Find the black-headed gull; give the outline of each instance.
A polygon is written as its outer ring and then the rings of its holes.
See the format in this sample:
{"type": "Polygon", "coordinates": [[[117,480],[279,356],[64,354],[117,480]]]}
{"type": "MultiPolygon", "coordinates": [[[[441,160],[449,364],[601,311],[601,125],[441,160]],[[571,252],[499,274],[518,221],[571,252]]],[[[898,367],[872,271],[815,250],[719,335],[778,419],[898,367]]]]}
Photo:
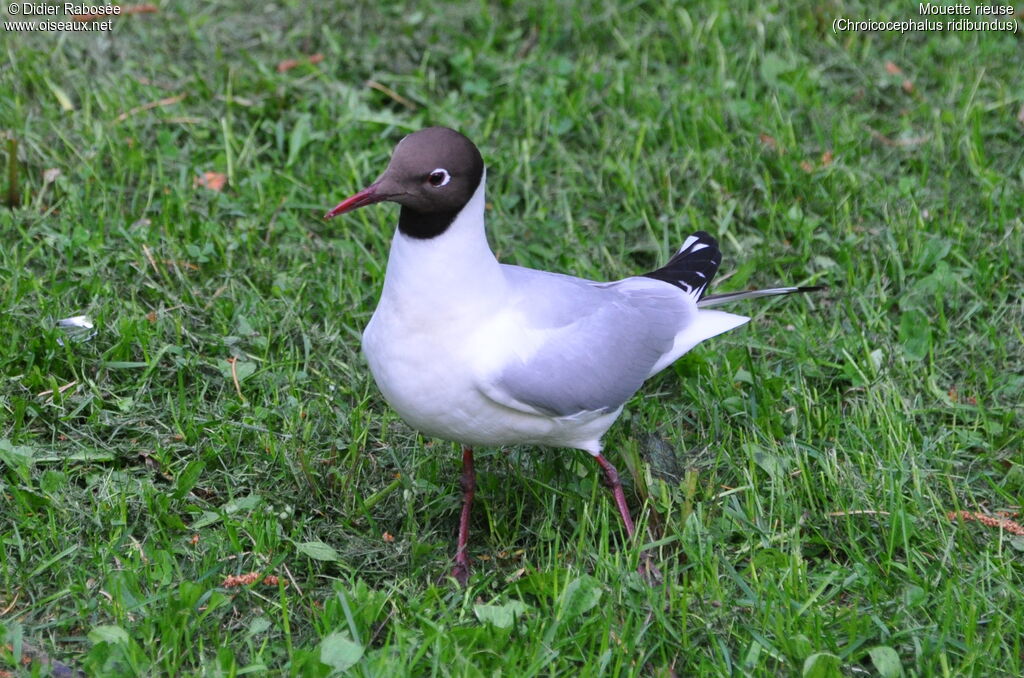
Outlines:
{"type": "Polygon", "coordinates": [[[440,126],[411,133],[397,144],[386,171],[372,184],[326,213],[325,219],[377,202],[390,201],[401,205],[380,301],[363,335],[363,349],[375,380],[386,400],[408,424],[429,435],[463,444],[463,502],[453,576],[464,585],[470,572],[467,548],[470,509],[475,489],[472,447],[525,444],[586,450],[602,468],[629,537],[636,532],[616,470],[602,454],[601,438],[642,383],[701,342],[745,323],[749,318],[709,308],[730,301],[817,289],[790,287],[704,296],[722,258],[715,239],[703,231],[692,234],[664,267],[650,273],[603,283],[498,262],[486,241],[484,220],[486,169],[478,148],[462,134],[440,126]]]}

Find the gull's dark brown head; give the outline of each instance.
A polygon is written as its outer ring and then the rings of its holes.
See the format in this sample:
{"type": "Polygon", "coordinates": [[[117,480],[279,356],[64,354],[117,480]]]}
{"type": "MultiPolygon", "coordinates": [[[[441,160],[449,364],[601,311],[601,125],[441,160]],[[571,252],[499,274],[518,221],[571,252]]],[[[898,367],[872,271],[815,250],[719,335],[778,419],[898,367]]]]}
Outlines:
{"type": "Polygon", "coordinates": [[[473,196],[483,179],[484,165],[479,151],[469,139],[454,130],[442,127],[431,127],[406,136],[397,145],[386,170],[373,184],[342,202],[325,215],[327,219],[373,203],[388,201],[398,203],[402,207],[398,230],[414,238],[431,238],[443,233],[473,196]]]}

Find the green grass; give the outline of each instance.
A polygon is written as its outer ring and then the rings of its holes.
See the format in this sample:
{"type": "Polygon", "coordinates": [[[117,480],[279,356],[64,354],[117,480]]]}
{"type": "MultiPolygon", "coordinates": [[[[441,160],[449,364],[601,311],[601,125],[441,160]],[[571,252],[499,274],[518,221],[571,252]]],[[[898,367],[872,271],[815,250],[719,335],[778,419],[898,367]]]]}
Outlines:
{"type": "Polygon", "coordinates": [[[17,142],[19,208],[0,207],[0,636],[0,670],[16,675],[48,675],[47,658],[95,675],[324,675],[350,664],[352,675],[896,676],[1016,676],[1024,673],[1024,539],[946,513],[1018,511],[1024,501],[1024,308],[1024,126],[1020,36],[990,32],[831,33],[832,19],[919,18],[909,3],[612,3],[530,2],[427,6],[410,13],[384,3],[276,3],[243,11],[225,3],[162,3],[159,13],[121,17],[107,34],[4,33],[0,77],[0,131],[17,142]],[[752,325],[706,343],[647,384],[606,438],[608,457],[622,469],[630,502],[653,532],[664,588],[647,588],[634,571],[642,544],[628,544],[593,463],[580,452],[531,449],[481,450],[469,590],[446,582],[459,506],[457,448],[410,431],[384,404],[359,353],[359,337],[379,293],[396,210],[379,206],[324,224],[321,213],[377,176],[401,135],[432,123],[456,127],[478,143],[489,165],[489,233],[501,260],[604,280],[656,267],[695,228],[717,235],[725,252],[719,291],[793,283],[830,285],[828,293],[739,308],[756,316],[752,325]],[[54,321],[85,312],[97,323],[91,341],[63,341],[54,321]],[[254,571],[279,576],[279,584],[226,588],[223,578],[254,571]],[[222,193],[194,186],[204,171],[228,175],[222,193]],[[277,73],[277,62],[315,53],[324,61],[277,73]],[[415,107],[364,83],[372,78],[415,107]]]}

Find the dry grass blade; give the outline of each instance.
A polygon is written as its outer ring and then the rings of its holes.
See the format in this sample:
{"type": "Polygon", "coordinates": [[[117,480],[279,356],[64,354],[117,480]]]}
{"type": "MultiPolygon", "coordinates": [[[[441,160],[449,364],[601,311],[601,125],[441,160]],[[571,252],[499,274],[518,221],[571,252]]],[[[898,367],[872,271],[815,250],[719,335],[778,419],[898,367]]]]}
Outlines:
{"type": "Polygon", "coordinates": [[[374,80],[367,80],[366,85],[372,89],[379,91],[400,104],[411,110],[415,110],[419,107],[415,103],[399,94],[390,88],[374,80]]]}
{"type": "Polygon", "coordinates": [[[872,137],[884,145],[891,147],[914,147],[925,143],[930,140],[930,135],[922,135],[915,137],[900,139],[893,139],[870,127],[866,127],[872,137]]]}
{"type": "Polygon", "coordinates": [[[178,103],[186,97],[185,93],[173,96],[168,97],[152,102],[147,103],[133,108],[126,112],[119,114],[114,121],[119,123],[139,113],[156,108],[168,106],[178,103]]]}
{"type": "Polygon", "coordinates": [[[889,516],[891,512],[878,510],[862,509],[864,510],[859,510],[839,511],[826,513],[825,515],[830,518],[860,515],[870,515],[889,516]]]}
{"type": "Polygon", "coordinates": [[[44,397],[53,395],[54,393],[58,393],[62,394],[69,389],[74,388],[78,384],[77,379],[61,386],[56,389],[51,389],[45,390],[37,394],[37,397],[44,397]]]}
{"type": "Polygon", "coordinates": [[[237,393],[240,399],[244,401],[246,400],[241,391],[239,379],[237,373],[237,358],[231,357],[227,359],[230,365],[233,382],[237,393]]]}

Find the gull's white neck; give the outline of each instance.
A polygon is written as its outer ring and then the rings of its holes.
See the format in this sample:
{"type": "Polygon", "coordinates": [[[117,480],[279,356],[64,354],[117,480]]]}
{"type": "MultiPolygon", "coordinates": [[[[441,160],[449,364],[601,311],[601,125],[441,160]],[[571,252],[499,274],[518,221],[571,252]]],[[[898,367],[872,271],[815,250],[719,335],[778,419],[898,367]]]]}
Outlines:
{"type": "Polygon", "coordinates": [[[447,229],[439,235],[428,239],[413,238],[397,230],[391,245],[381,302],[399,305],[411,317],[422,314],[446,314],[451,311],[463,312],[474,307],[493,307],[495,301],[504,294],[506,283],[500,266],[487,242],[484,224],[486,169],[475,192],[447,229]]]}

